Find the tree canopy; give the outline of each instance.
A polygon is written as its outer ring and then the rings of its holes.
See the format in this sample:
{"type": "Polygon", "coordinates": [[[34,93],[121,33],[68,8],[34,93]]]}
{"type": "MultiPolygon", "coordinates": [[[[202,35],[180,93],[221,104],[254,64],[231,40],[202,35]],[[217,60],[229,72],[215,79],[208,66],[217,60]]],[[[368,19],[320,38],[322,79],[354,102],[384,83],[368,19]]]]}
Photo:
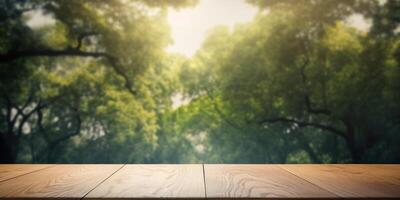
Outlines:
{"type": "Polygon", "coordinates": [[[246,1],[259,9],[259,13],[251,22],[237,25],[232,29],[220,25],[209,31],[206,39],[193,58],[165,52],[165,48],[171,43],[170,32],[166,17],[169,9],[183,9],[197,4],[196,0],[93,0],[89,1],[69,0],[5,0],[0,3],[0,101],[1,105],[0,126],[0,163],[26,162],[39,163],[191,163],[199,162],[222,163],[395,163],[400,161],[400,60],[399,15],[400,1],[358,0],[268,0],[262,1],[250,0],[246,1]],[[370,25],[366,31],[348,22],[354,16],[360,17],[370,25]],[[35,17],[48,20],[47,24],[35,25],[35,17]]]}

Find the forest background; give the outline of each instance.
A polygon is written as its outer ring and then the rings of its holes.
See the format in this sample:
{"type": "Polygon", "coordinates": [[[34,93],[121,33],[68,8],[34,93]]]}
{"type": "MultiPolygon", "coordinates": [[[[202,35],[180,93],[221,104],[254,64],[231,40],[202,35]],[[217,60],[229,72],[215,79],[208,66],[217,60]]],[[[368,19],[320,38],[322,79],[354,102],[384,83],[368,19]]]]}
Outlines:
{"type": "Polygon", "coordinates": [[[250,22],[238,24],[233,28],[218,26],[209,31],[200,49],[191,58],[165,50],[172,41],[167,16],[169,11],[194,7],[200,2],[189,0],[0,0],[0,163],[400,163],[400,0],[247,0],[246,2],[258,9],[258,13],[250,22]],[[40,13],[52,22],[40,27],[31,26],[32,13],[40,13]],[[370,25],[368,29],[360,30],[348,23],[348,18],[359,16],[370,25]]]}

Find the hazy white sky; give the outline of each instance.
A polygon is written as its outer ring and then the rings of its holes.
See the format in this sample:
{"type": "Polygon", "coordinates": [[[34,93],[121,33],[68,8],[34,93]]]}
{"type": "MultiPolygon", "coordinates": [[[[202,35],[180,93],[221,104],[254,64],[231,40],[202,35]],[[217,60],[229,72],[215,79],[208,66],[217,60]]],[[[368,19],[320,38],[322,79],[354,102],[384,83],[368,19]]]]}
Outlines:
{"type": "Polygon", "coordinates": [[[250,21],[255,15],[258,9],[248,4],[243,0],[199,0],[199,3],[195,7],[176,10],[171,9],[169,12],[168,20],[171,26],[171,32],[174,43],[166,49],[170,52],[180,53],[189,57],[190,57],[200,48],[203,41],[204,40],[208,30],[218,25],[224,25],[232,27],[237,23],[242,23],[250,21]]]}
{"type": "Polygon", "coordinates": [[[353,14],[355,15],[351,15],[346,21],[348,24],[356,28],[361,31],[366,32],[369,30],[372,24],[370,20],[366,20],[362,15],[358,14],[353,14]]]}

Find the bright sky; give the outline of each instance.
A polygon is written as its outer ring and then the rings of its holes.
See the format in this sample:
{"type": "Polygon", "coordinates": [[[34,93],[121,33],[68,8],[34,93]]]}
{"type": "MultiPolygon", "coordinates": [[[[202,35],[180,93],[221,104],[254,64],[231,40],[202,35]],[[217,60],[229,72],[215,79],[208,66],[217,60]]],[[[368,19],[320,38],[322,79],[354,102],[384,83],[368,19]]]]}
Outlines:
{"type": "Polygon", "coordinates": [[[350,26],[352,26],[361,31],[366,32],[369,30],[372,24],[370,20],[365,20],[363,16],[359,14],[353,14],[355,15],[351,15],[346,21],[350,26]]]}
{"type": "Polygon", "coordinates": [[[200,48],[208,30],[218,25],[225,25],[232,28],[235,24],[247,22],[251,21],[257,12],[257,8],[246,3],[245,0],[199,0],[199,3],[195,7],[177,10],[170,9],[168,19],[171,26],[172,36],[174,43],[166,49],[170,52],[180,53],[189,57],[190,57],[200,48]]]}

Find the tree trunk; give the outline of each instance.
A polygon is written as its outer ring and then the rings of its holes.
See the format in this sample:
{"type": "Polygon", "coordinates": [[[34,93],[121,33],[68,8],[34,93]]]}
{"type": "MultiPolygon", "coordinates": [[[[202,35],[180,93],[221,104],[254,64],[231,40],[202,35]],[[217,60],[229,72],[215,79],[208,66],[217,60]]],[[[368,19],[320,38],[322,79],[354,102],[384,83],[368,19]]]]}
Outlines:
{"type": "Polygon", "coordinates": [[[332,163],[338,163],[338,137],[337,135],[333,135],[333,145],[332,150],[333,148],[332,159],[332,163]]]}
{"type": "Polygon", "coordinates": [[[362,151],[358,148],[358,144],[356,143],[355,136],[355,132],[354,128],[352,124],[347,122],[346,125],[347,128],[346,143],[350,152],[353,164],[354,163],[360,163],[362,159],[362,151]]]}
{"type": "Polygon", "coordinates": [[[15,163],[17,159],[17,155],[18,143],[16,136],[6,133],[0,133],[0,163],[15,163]]]}
{"type": "Polygon", "coordinates": [[[346,141],[351,154],[352,162],[357,164],[360,163],[361,163],[362,157],[361,153],[355,145],[357,145],[353,142],[355,141],[349,140],[346,141]]]}

